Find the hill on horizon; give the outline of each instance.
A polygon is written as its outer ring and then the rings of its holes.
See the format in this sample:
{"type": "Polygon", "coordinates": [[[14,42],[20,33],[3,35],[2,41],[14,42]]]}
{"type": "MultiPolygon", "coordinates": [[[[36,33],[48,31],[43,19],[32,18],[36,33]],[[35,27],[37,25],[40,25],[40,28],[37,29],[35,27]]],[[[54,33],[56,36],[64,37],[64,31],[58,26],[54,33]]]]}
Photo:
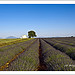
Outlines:
{"type": "Polygon", "coordinates": [[[6,37],[6,39],[14,39],[18,37],[13,36],[8,36],[10,37],[6,37]]]}

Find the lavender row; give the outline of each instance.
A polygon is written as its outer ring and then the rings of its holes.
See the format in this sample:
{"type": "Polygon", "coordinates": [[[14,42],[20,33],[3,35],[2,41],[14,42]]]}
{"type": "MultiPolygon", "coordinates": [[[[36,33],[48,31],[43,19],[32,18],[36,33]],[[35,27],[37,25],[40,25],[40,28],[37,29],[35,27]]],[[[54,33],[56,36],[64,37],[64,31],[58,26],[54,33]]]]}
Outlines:
{"type": "Polygon", "coordinates": [[[70,46],[58,43],[56,43],[56,42],[49,39],[44,39],[44,40],[55,48],[65,53],[69,56],[74,60],[75,60],[75,47],[70,46]]]}
{"type": "MultiPolygon", "coordinates": [[[[27,41],[21,43],[13,44],[13,47],[11,44],[11,47],[7,49],[2,52],[0,52],[0,66],[4,65],[6,63],[10,60],[16,55],[20,52],[26,49],[31,43],[35,41],[35,39],[27,41]]],[[[8,47],[8,46],[7,45],[7,47],[8,47]]]]}
{"type": "Polygon", "coordinates": [[[50,40],[54,41],[58,43],[65,44],[65,45],[74,46],[75,48],[75,38],[51,38],[50,40]]]}
{"type": "Polygon", "coordinates": [[[26,50],[26,51],[22,53],[19,57],[10,64],[9,67],[4,70],[11,71],[32,71],[37,70],[37,68],[39,65],[39,41],[38,40],[36,41],[27,49],[26,50]]]}
{"type": "Polygon", "coordinates": [[[63,53],[58,50],[57,50],[50,45],[45,42],[46,41],[40,40],[41,42],[42,56],[43,54],[44,63],[46,64],[47,70],[48,71],[74,71],[75,69],[74,64],[75,66],[75,62],[68,56],[64,53],[63,53]]]}

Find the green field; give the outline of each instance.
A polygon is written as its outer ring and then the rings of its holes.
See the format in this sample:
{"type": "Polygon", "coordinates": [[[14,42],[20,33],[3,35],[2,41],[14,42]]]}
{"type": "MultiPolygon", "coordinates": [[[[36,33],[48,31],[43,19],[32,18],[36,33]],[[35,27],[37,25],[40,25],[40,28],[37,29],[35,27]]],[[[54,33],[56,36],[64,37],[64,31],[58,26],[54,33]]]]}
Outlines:
{"type": "Polygon", "coordinates": [[[29,40],[31,40],[31,38],[27,39],[0,39],[0,47],[9,45],[18,43],[23,42],[29,40]]]}

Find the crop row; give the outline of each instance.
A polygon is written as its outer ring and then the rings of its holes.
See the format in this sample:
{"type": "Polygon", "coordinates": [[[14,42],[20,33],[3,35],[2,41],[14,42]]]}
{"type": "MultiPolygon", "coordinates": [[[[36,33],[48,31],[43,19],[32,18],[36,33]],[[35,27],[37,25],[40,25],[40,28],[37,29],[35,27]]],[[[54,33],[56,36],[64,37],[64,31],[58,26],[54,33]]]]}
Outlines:
{"type": "Polygon", "coordinates": [[[63,37],[59,38],[50,38],[53,39],[60,41],[69,42],[75,42],[75,37],[63,37]]]}
{"type": "Polygon", "coordinates": [[[1,47],[14,44],[22,42],[33,39],[31,38],[27,38],[25,39],[0,39],[0,47],[1,47]]]}
{"type": "Polygon", "coordinates": [[[42,39],[40,40],[41,42],[42,56],[43,56],[44,62],[46,65],[48,71],[53,71],[51,70],[56,71],[71,71],[75,70],[75,67],[72,65],[74,65],[74,61],[68,56],[64,53],[58,50],[57,50],[43,40],[42,39]]]}
{"type": "Polygon", "coordinates": [[[17,41],[13,42],[13,44],[1,47],[0,48],[0,52],[3,52],[7,50],[21,45],[25,43],[26,42],[31,41],[29,40],[33,40],[35,39],[31,39],[27,38],[29,39],[23,39],[19,40],[16,42],[17,41]]]}
{"type": "Polygon", "coordinates": [[[52,38],[49,40],[55,41],[55,42],[67,45],[74,46],[75,48],[75,38],[52,38]]]}
{"type": "Polygon", "coordinates": [[[10,63],[9,67],[4,70],[11,71],[32,71],[37,70],[37,68],[39,65],[39,41],[37,39],[30,47],[26,49],[26,51],[19,55],[19,57],[17,59],[10,63]]]}
{"type": "Polygon", "coordinates": [[[33,40],[30,40],[23,42],[11,45],[10,44],[10,48],[9,46],[5,46],[7,47],[2,49],[4,51],[0,51],[0,66],[4,65],[6,63],[10,60],[16,55],[27,48],[27,47],[35,41],[35,39],[31,39],[33,40]]]}
{"type": "Polygon", "coordinates": [[[44,40],[55,48],[65,53],[70,56],[74,61],[75,59],[75,47],[69,46],[64,44],[58,43],[49,39],[44,39],[44,40]]]}

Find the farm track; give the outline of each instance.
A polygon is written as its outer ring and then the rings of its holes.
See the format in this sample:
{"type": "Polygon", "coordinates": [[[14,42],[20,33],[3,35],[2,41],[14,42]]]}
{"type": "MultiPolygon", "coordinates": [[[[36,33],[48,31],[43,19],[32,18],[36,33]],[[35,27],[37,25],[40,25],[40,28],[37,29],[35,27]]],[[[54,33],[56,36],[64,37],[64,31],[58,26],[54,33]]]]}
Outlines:
{"type": "Polygon", "coordinates": [[[44,62],[44,59],[42,55],[42,52],[40,40],[39,41],[39,62],[38,71],[46,71],[47,68],[44,62]]]}
{"type": "Polygon", "coordinates": [[[2,66],[0,67],[0,71],[3,71],[4,69],[9,67],[10,63],[11,63],[15,60],[16,60],[18,56],[27,50],[27,48],[28,48],[35,42],[36,42],[37,39],[35,40],[27,47],[26,48],[26,49],[20,52],[16,55],[10,60],[2,66]]]}

